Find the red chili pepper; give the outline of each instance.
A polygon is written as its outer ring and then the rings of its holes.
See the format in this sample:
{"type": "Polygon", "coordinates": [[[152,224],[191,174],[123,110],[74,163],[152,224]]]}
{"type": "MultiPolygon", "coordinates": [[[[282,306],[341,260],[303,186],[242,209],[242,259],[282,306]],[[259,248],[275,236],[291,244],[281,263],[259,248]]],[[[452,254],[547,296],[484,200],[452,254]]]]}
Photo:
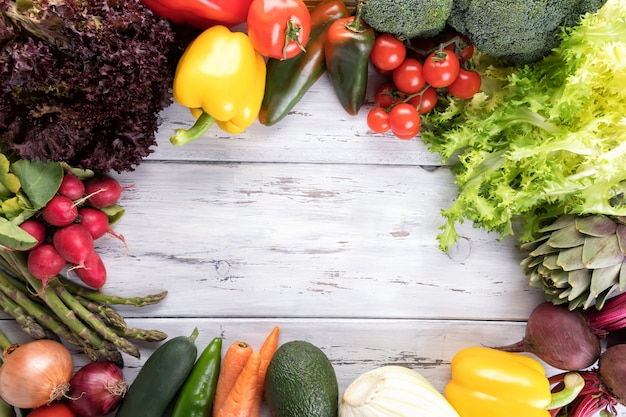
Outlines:
{"type": "Polygon", "coordinates": [[[167,18],[177,24],[182,24],[187,23],[199,29],[204,29],[218,24],[222,24],[228,26],[234,26],[246,22],[249,8],[253,0],[141,0],[143,4],[153,11],[157,15],[167,18]]]}

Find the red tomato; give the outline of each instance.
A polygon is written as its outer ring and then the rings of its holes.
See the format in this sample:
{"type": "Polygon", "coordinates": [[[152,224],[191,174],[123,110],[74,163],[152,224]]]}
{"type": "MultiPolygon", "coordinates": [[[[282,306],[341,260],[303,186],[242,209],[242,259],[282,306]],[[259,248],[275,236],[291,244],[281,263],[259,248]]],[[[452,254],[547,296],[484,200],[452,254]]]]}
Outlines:
{"type": "Polygon", "coordinates": [[[385,109],[387,109],[392,106],[390,105],[403,101],[407,95],[397,90],[392,82],[384,82],[377,88],[374,95],[375,106],[385,109]]]}
{"type": "Polygon", "coordinates": [[[390,128],[396,137],[403,139],[410,139],[414,137],[419,133],[421,126],[421,120],[420,115],[417,110],[413,105],[406,103],[400,103],[393,107],[389,113],[390,123],[390,128]]]}
{"type": "Polygon", "coordinates": [[[426,81],[424,77],[422,64],[417,60],[413,58],[406,58],[393,72],[392,78],[395,85],[401,92],[408,94],[414,94],[419,92],[426,86],[426,81]]]}
{"type": "Polygon", "coordinates": [[[408,103],[416,107],[420,114],[425,114],[429,112],[436,106],[438,99],[436,88],[429,87],[421,94],[411,98],[408,103]]]}
{"type": "Polygon", "coordinates": [[[384,133],[390,130],[390,119],[389,114],[384,109],[377,107],[370,109],[367,115],[367,124],[370,129],[376,133],[384,133]]]}
{"type": "Polygon", "coordinates": [[[404,60],[406,56],[406,47],[402,42],[394,36],[388,33],[383,33],[375,39],[370,55],[370,59],[373,65],[378,69],[382,71],[388,71],[393,70],[399,66],[404,60]]]}
{"type": "Polygon", "coordinates": [[[444,48],[453,52],[462,60],[469,60],[473,55],[475,49],[473,44],[470,39],[466,36],[453,31],[454,32],[450,32],[443,36],[442,43],[445,43],[449,41],[456,40],[454,42],[444,48]]]}
{"type": "Polygon", "coordinates": [[[458,58],[453,52],[444,49],[443,51],[437,51],[430,54],[426,59],[423,65],[423,75],[426,82],[430,85],[436,88],[441,88],[449,86],[455,80],[459,73],[460,69],[460,62],[458,58]]]}
{"type": "Polygon", "coordinates": [[[302,52],[309,40],[311,28],[311,15],[305,3],[301,0],[253,0],[248,11],[247,24],[248,35],[253,46],[264,57],[279,59],[289,59],[302,52]]]}
{"type": "Polygon", "coordinates": [[[76,415],[69,407],[69,406],[62,402],[57,402],[50,405],[42,406],[35,409],[28,414],[27,417],[76,417],[76,415]]]}
{"type": "Polygon", "coordinates": [[[479,72],[461,69],[457,78],[448,88],[448,92],[453,96],[462,99],[468,99],[472,97],[480,90],[481,84],[481,77],[479,72]]]}

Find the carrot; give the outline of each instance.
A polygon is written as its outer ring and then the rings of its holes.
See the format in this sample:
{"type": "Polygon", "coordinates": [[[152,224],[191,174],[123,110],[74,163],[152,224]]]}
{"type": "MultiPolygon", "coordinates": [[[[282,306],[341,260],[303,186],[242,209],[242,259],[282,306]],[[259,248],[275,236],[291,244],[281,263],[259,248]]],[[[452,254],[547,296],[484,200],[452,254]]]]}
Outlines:
{"type": "Polygon", "coordinates": [[[259,351],[261,356],[261,360],[258,373],[257,386],[255,397],[250,414],[250,417],[260,417],[260,411],[264,396],[265,377],[268,366],[278,346],[279,327],[275,326],[267,337],[259,351]]]}
{"type": "Polygon", "coordinates": [[[244,342],[239,341],[231,344],[227,350],[222,361],[217,383],[213,404],[213,417],[217,416],[219,410],[226,400],[238,377],[244,368],[253,351],[252,347],[248,344],[244,342]]]}
{"type": "Polygon", "coordinates": [[[261,361],[261,353],[257,351],[251,354],[244,368],[241,372],[223,404],[218,411],[217,417],[250,417],[250,411],[255,398],[256,393],[259,369],[261,361]]]}

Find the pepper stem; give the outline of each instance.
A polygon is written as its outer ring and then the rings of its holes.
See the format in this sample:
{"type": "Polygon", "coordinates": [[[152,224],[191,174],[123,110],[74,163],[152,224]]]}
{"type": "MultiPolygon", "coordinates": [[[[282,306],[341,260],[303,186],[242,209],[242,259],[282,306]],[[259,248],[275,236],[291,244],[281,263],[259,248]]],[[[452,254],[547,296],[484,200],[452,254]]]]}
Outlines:
{"type": "Polygon", "coordinates": [[[211,126],[215,123],[215,119],[209,114],[204,111],[201,114],[196,120],[193,126],[188,129],[176,129],[170,139],[171,143],[176,146],[181,146],[198,139],[206,133],[211,126]]]}
{"type": "Polygon", "coordinates": [[[551,402],[546,408],[548,410],[564,407],[574,401],[585,385],[585,381],[581,375],[577,372],[568,372],[563,379],[564,388],[560,391],[552,393],[551,402]]]}
{"type": "Polygon", "coordinates": [[[356,9],[354,17],[346,26],[347,29],[351,31],[356,33],[361,32],[368,29],[364,24],[361,17],[363,8],[367,0],[359,0],[356,6],[356,9]]]}

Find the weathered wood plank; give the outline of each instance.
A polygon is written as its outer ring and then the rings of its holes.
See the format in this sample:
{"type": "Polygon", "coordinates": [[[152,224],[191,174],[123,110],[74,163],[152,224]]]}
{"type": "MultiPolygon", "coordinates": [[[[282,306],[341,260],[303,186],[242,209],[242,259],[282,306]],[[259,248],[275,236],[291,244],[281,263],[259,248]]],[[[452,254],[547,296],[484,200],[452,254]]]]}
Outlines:
{"type": "Polygon", "coordinates": [[[367,128],[365,116],[372,104],[373,92],[381,81],[381,77],[372,72],[368,88],[368,100],[357,117],[348,115],[338,102],[326,75],[322,76],[305,95],[288,116],[274,126],[268,127],[256,122],[240,135],[227,134],[214,125],[200,140],[176,148],[168,140],[175,129],[191,127],[194,120],[187,109],[177,104],[172,105],[161,113],[162,119],[158,134],[158,145],[150,159],[159,160],[245,162],[340,163],[406,165],[439,165],[440,161],[437,155],[430,153],[420,139],[401,140],[390,134],[376,135],[367,128]]]}
{"type": "Polygon", "coordinates": [[[141,293],[167,289],[170,295],[161,305],[144,310],[133,309],[129,314],[186,317],[203,316],[435,318],[525,319],[543,295],[530,288],[518,262],[523,258],[512,239],[500,242],[483,231],[462,225],[460,246],[447,255],[438,249],[436,237],[443,220],[439,213],[454,197],[455,189],[447,168],[431,171],[409,166],[288,164],[196,164],[147,162],[135,172],[119,176],[124,185],[135,185],[124,192],[121,203],[127,212],[115,230],[125,236],[130,250],[125,257],[123,245],[111,237],[98,242],[110,272],[105,290],[116,294],[141,293]]]}

